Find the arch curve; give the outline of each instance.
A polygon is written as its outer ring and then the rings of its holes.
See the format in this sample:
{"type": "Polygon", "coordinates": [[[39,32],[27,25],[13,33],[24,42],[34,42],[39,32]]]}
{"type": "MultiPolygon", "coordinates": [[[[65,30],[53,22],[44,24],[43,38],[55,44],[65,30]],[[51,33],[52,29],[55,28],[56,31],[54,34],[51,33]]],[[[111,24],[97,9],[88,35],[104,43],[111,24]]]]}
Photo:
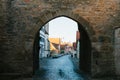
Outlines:
{"type": "MultiPolygon", "coordinates": [[[[33,34],[36,34],[37,29],[38,30],[48,22],[58,17],[66,17],[72,19],[72,20],[77,22],[81,24],[88,34],[90,36],[94,35],[95,32],[94,31],[92,27],[89,22],[79,15],[74,13],[71,11],[57,11],[59,12],[55,11],[51,11],[47,10],[43,12],[38,16],[35,18],[37,18],[35,30],[34,30],[33,34]]],[[[91,37],[90,38],[91,40],[91,37]]]]}
{"type": "Polygon", "coordinates": [[[61,12],[63,11],[57,12],[50,11],[46,11],[42,13],[38,18],[36,26],[34,30],[33,29],[33,33],[36,37],[35,36],[34,46],[35,46],[33,51],[34,51],[35,54],[33,56],[34,65],[36,65],[34,69],[38,68],[38,66],[40,66],[35,64],[39,64],[38,57],[39,54],[36,53],[39,53],[39,46],[37,45],[38,43],[38,38],[39,34],[38,33],[40,29],[43,26],[50,21],[58,17],[66,17],[72,19],[72,20],[77,22],[78,24],[78,28],[81,34],[82,35],[80,40],[81,44],[80,45],[82,50],[80,51],[81,55],[80,62],[81,60],[80,65],[84,65],[79,68],[84,72],[88,74],[91,74],[91,41],[92,37],[90,37],[94,35],[94,30],[93,32],[92,26],[90,26],[89,22],[88,22],[83,18],[81,17],[77,14],[75,14],[69,11],[67,11],[61,12]]]}

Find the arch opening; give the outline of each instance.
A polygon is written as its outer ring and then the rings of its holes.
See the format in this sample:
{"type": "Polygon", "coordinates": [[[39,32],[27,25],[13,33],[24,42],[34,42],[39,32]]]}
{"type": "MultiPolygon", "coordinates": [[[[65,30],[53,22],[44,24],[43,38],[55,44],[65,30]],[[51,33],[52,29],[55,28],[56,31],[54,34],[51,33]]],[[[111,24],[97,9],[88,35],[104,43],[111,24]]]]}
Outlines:
{"type": "MultiPolygon", "coordinates": [[[[80,39],[78,39],[78,42],[81,42],[78,44],[79,48],[77,49],[81,50],[78,52],[80,53],[79,58],[79,70],[84,73],[87,74],[91,75],[91,43],[90,38],[87,32],[84,28],[82,24],[81,26],[81,23],[72,18],[68,17],[69,16],[65,16],[61,15],[63,16],[59,16],[52,18],[54,19],[48,20],[51,21],[57,18],[61,17],[65,17],[71,19],[77,23],[78,25],[78,32],[81,34],[79,35],[80,39]]],[[[43,56],[38,53],[42,53],[39,51],[43,48],[40,48],[39,43],[40,45],[39,41],[40,39],[44,41],[44,39],[41,39],[41,37],[39,31],[43,28],[42,26],[38,32],[37,31],[34,47],[34,54],[35,52],[34,57],[34,65],[33,63],[34,67],[33,68],[34,72],[39,69],[39,65],[40,67],[39,63],[40,61],[39,60],[40,56],[43,56]]]]}

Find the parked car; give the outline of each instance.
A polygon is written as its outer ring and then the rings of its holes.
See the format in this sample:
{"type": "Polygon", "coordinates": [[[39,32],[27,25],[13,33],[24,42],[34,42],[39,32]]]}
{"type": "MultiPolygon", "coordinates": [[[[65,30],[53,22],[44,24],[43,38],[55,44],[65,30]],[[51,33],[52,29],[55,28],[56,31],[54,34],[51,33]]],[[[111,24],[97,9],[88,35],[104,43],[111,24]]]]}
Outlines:
{"type": "Polygon", "coordinates": [[[58,54],[54,54],[53,56],[52,54],[52,58],[58,58],[60,56],[58,54]]]}

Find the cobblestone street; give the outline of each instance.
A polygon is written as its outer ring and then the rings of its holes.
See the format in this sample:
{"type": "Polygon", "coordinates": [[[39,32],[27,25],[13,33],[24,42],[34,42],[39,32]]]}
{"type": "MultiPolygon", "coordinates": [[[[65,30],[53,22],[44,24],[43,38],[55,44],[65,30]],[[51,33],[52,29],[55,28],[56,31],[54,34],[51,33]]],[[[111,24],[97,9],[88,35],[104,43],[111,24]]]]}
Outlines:
{"type": "Polygon", "coordinates": [[[47,59],[47,58],[40,60],[40,67],[38,71],[36,73],[36,75],[35,75],[33,80],[85,80],[82,76],[74,71],[75,67],[76,68],[73,64],[70,58],[70,55],[66,55],[58,58],[51,58],[47,59]]]}

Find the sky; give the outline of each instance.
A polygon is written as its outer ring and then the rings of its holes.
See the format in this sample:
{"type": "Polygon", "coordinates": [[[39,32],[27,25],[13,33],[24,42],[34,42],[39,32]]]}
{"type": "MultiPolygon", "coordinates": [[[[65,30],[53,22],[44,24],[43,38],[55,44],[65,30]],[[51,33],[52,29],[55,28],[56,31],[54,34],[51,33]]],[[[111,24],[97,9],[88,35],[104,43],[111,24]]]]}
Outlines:
{"type": "Polygon", "coordinates": [[[69,18],[65,17],[60,17],[56,18],[50,21],[49,24],[49,37],[54,38],[61,38],[63,42],[71,42],[71,43],[76,41],[76,31],[78,30],[78,26],[77,22],[76,22],[69,18]]]}

